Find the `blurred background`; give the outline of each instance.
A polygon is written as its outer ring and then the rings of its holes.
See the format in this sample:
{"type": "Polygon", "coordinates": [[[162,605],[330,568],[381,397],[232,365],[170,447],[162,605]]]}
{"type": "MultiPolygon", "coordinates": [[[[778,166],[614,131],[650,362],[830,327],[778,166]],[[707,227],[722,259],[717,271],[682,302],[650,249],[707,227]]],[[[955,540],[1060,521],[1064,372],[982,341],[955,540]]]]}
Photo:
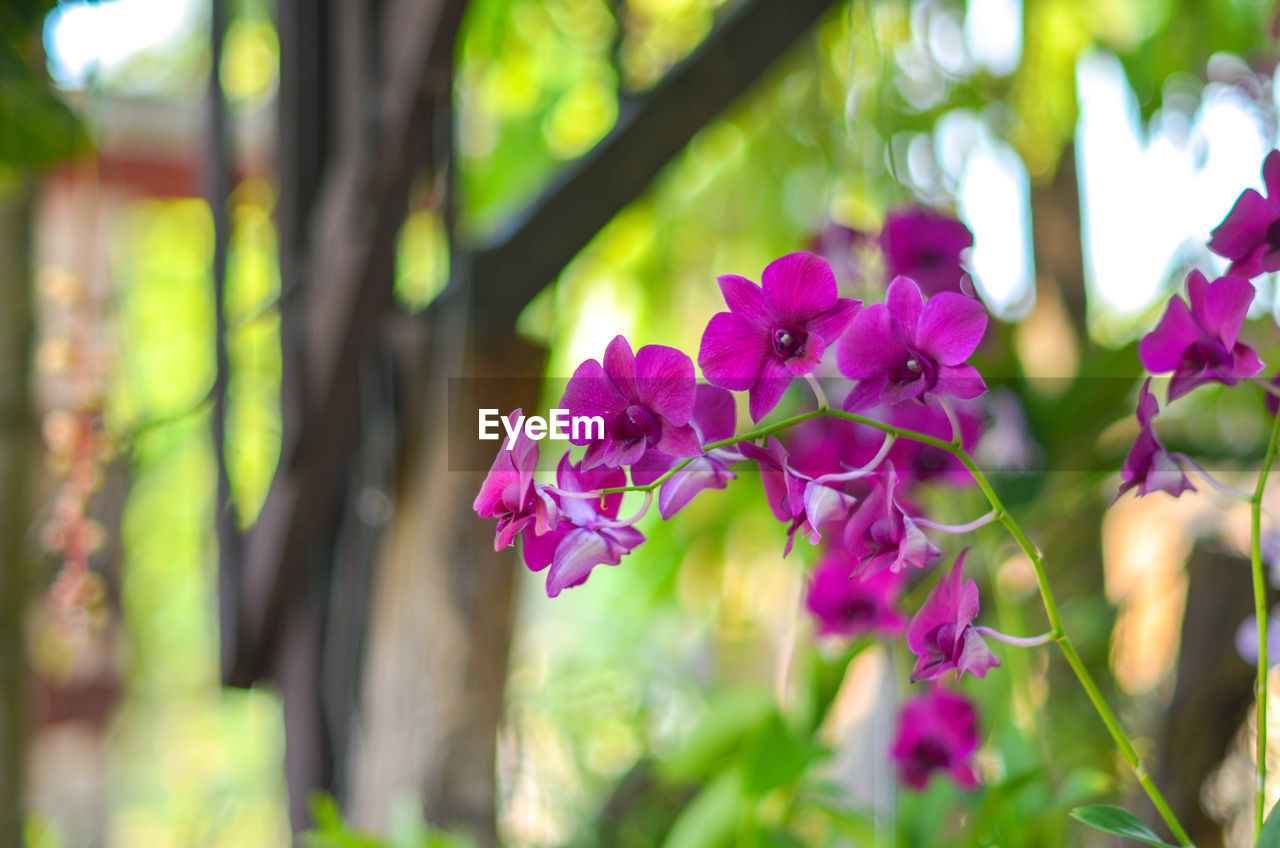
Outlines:
{"type": "MultiPolygon", "coordinates": [[[[883,272],[859,241],[896,208],[917,203],[954,212],[975,234],[967,266],[998,321],[980,355],[1004,429],[988,447],[1009,500],[1049,559],[1068,624],[1200,846],[1248,843],[1252,672],[1234,642],[1250,611],[1247,512],[1211,494],[1110,503],[1129,441],[1140,366],[1134,348],[1190,265],[1225,268],[1203,245],[1276,141],[1280,89],[1270,0],[350,0],[7,0],[0,20],[0,844],[153,848],[284,846],[308,828],[315,846],[1102,845],[1065,816],[1079,802],[1137,798],[1099,723],[1055,657],[1028,651],[967,692],[982,705],[981,789],[967,793],[940,779],[921,795],[896,787],[885,755],[906,684],[905,657],[867,640],[818,640],[802,606],[807,550],[787,558],[753,476],[699,499],[672,524],[643,523],[649,544],[553,602],[510,551],[498,557],[470,504],[492,452],[450,435],[458,393],[489,397],[502,409],[554,405],[561,379],[617,335],[694,352],[706,320],[721,307],[716,274],[757,275],[776,255],[819,244],[852,290],[875,292],[883,272]]],[[[1165,439],[1229,474],[1262,454],[1263,421],[1255,395],[1204,389],[1168,415],[1165,439]]],[[[1027,567],[1005,543],[981,537],[986,612],[1015,633],[1043,630],[1027,567]]],[[[1265,278],[1248,341],[1275,362],[1275,281],[1265,278]]],[[[939,494],[937,509],[962,521],[980,512],[977,493],[939,494]]]]}

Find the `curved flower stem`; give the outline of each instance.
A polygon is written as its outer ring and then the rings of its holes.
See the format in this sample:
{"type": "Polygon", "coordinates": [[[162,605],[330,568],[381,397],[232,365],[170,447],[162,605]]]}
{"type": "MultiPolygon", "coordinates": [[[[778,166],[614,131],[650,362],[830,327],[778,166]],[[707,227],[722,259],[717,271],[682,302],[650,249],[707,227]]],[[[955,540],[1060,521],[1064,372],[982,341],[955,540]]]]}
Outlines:
{"type": "Polygon", "coordinates": [[[1251,379],[1262,387],[1266,391],[1274,396],[1280,397],[1280,386],[1275,385],[1269,380],[1263,377],[1256,376],[1251,379]]]}
{"type": "MultiPolygon", "coordinates": [[[[954,455],[965,465],[991,506],[994,519],[1002,524],[1032,564],[1043,606],[1050,626],[1048,638],[1056,643],[1119,750],[1159,814],[1181,845],[1192,846],[1192,841],[1150,776],[1131,742],[1066,632],[1047,575],[1041,553],[1029,539],[1021,527],[1009,514],[988,480],[966,450],[959,444],[855,414],[831,409],[819,409],[808,411],[725,439],[703,445],[704,451],[762,438],[815,417],[830,416],[869,426],[889,434],[936,447],[954,455]]],[[[601,494],[623,491],[651,491],[690,461],[686,460],[647,486],[617,487],[601,490],[601,494]]],[[[1276,439],[1273,435],[1266,465],[1255,502],[1259,505],[1261,488],[1275,454],[1276,439]]],[[[1255,587],[1259,585],[1262,569],[1254,567],[1255,587]]],[[[1265,652],[1265,629],[1260,634],[1261,651],[1265,652]]],[[[1260,522],[1260,510],[1255,508],[1255,528],[1260,522]]],[[[1255,551],[1259,551],[1258,533],[1254,533],[1255,551]]],[[[1261,686],[1265,689],[1264,670],[1260,675],[1261,686]]],[[[1253,558],[1260,564],[1260,551],[1253,558]]],[[[1258,620],[1265,621],[1265,608],[1258,620]]]]}
{"type": "Polygon", "coordinates": [[[1048,579],[1041,553],[1030,541],[1018,523],[1010,516],[989,482],[965,450],[956,448],[951,451],[965,465],[987,498],[997,516],[1032,564],[1044,608],[1051,628],[1050,636],[1057,644],[1116,745],[1159,814],[1181,845],[1192,846],[1192,841],[1150,776],[1131,742],[1066,632],[1048,579]]]}
{"type": "Polygon", "coordinates": [[[963,524],[945,524],[918,517],[912,519],[917,526],[948,534],[963,534],[980,528],[997,520],[997,513],[993,510],[974,520],[963,524]]]}
{"type": "Polygon", "coordinates": [[[1253,495],[1234,488],[1220,481],[1203,468],[1190,457],[1180,451],[1169,454],[1175,461],[1188,467],[1207,484],[1224,495],[1249,503],[1253,501],[1253,495]]]}
{"type": "Polygon", "coordinates": [[[824,485],[839,482],[845,482],[861,478],[873,473],[888,454],[897,437],[892,434],[887,434],[880,448],[873,458],[862,466],[857,468],[852,468],[843,473],[831,473],[814,478],[813,482],[824,485]]]}
{"type": "Polygon", "coordinates": [[[804,375],[805,379],[811,387],[817,399],[819,410],[825,410],[829,408],[829,403],[824,391],[818,381],[811,372],[804,375]]]}
{"type": "MultiPolygon", "coordinates": [[[[609,491],[591,490],[583,492],[578,492],[565,490],[553,485],[547,484],[544,489],[558,496],[575,499],[586,500],[593,500],[598,499],[609,491]]],[[[633,487],[622,487],[628,490],[634,490],[633,487]]]]}
{"type": "Polygon", "coordinates": [[[1271,430],[1266,452],[1253,495],[1249,500],[1250,508],[1251,566],[1255,613],[1258,630],[1258,650],[1255,695],[1257,701],[1255,815],[1256,832],[1261,832],[1266,812],[1265,789],[1267,770],[1267,719],[1269,666],[1268,649],[1268,617],[1265,576],[1261,550],[1261,530],[1262,502],[1266,484],[1277,453],[1277,441],[1280,436],[1280,416],[1277,416],[1271,430]]]}
{"type": "Polygon", "coordinates": [[[1021,637],[1006,634],[985,626],[976,626],[974,629],[981,634],[993,639],[1013,646],[1029,648],[1044,645],[1054,640],[1054,635],[1052,631],[1037,636],[1021,637]]]}
{"type": "Polygon", "coordinates": [[[627,519],[601,519],[598,524],[605,527],[620,528],[631,526],[640,520],[648,511],[652,503],[653,497],[653,490],[651,489],[644,492],[644,500],[641,506],[635,514],[627,519]]]}
{"type": "Polygon", "coordinates": [[[962,430],[957,416],[949,400],[943,396],[937,398],[950,424],[952,436],[952,445],[957,448],[961,448],[963,443],[962,438],[962,430]]]}
{"type": "MultiPolygon", "coordinates": [[[[1031,562],[1050,629],[1048,639],[1056,643],[1123,757],[1160,816],[1182,846],[1193,846],[1192,841],[1152,779],[1133,745],[1066,632],[1045,569],[1042,555],[1017,522],[1009,514],[989,481],[966,450],[959,444],[855,414],[831,409],[816,409],[703,446],[704,451],[763,438],[815,417],[830,416],[872,427],[893,436],[905,438],[942,449],[955,456],[965,465],[991,506],[992,520],[999,521],[1031,562]]],[[[1266,584],[1262,574],[1259,536],[1261,492],[1276,451],[1276,439],[1280,432],[1277,422],[1253,504],[1254,530],[1253,534],[1255,591],[1260,599],[1266,584]]],[[[601,494],[623,491],[651,491],[690,461],[686,460],[647,486],[616,487],[602,490],[601,494]]],[[[1260,623],[1259,688],[1265,692],[1265,623],[1260,623]]],[[[1258,600],[1259,622],[1265,622],[1265,600],[1258,600]]],[[[1264,728],[1265,707],[1260,706],[1260,728],[1264,728]]],[[[1261,745],[1266,729],[1261,729],[1259,735],[1261,745]]],[[[1259,811],[1262,803],[1259,792],[1259,811]]]]}

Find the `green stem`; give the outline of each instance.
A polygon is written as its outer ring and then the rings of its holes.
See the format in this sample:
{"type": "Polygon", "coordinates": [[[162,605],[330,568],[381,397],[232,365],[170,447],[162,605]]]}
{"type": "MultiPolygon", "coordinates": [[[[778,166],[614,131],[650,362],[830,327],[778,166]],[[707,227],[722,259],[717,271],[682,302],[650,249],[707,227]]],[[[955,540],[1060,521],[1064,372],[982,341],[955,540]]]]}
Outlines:
{"type": "Polygon", "coordinates": [[[1264,460],[1250,503],[1251,566],[1258,644],[1257,671],[1255,694],[1257,706],[1256,723],[1256,760],[1255,821],[1257,832],[1261,833],[1266,813],[1265,789],[1267,770],[1267,716],[1269,679],[1267,586],[1264,571],[1261,550],[1261,529],[1262,501],[1268,477],[1276,456],[1277,440],[1280,435],[1280,416],[1277,416],[1272,427],[1264,460]]]}
{"type": "Polygon", "coordinates": [[[1163,820],[1182,845],[1191,846],[1192,841],[1148,773],[1133,745],[1066,632],[1045,569],[1041,552],[1031,542],[1016,520],[1009,514],[988,480],[962,447],[952,451],[968,469],[1004,526],[1032,564],[1042,601],[1054,639],[1119,750],[1163,820]]]}
{"type": "MultiPolygon", "coordinates": [[[[1120,752],[1159,814],[1182,846],[1193,846],[1192,841],[1151,778],[1134,747],[1067,634],[1044,566],[1042,554],[1008,512],[988,480],[962,445],[851,413],[830,409],[816,409],[721,440],[704,445],[704,451],[763,438],[815,417],[828,416],[863,424],[896,437],[906,438],[944,450],[957,457],[971,474],[1000,522],[1031,562],[1053,641],[1057,644],[1120,752]]],[[[603,489],[601,494],[628,491],[651,491],[691,461],[685,460],[655,481],[644,486],[626,486],[603,489]]],[[[1259,489],[1259,494],[1275,453],[1276,441],[1273,436],[1259,489]]],[[[1264,636],[1264,611],[1259,617],[1260,641],[1264,636]]],[[[1257,522],[1260,494],[1255,496],[1254,513],[1257,522]]],[[[1255,584],[1260,571],[1255,567],[1255,584]]]]}

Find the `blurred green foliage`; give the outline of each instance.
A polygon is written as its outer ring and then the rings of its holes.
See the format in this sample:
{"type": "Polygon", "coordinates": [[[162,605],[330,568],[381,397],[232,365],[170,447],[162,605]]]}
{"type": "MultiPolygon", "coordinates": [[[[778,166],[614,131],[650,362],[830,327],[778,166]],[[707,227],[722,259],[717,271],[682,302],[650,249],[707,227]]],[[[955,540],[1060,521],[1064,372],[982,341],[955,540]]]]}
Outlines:
{"type": "MultiPolygon", "coordinates": [[[[193,200],[138,202],[119,223],[114,273],[121,292],[117,314],[121,367],[108,412],[115,433],[130,438],[132,483],[121,529],[124,558],[121,593],[128,648],[127,703],[119,710],[110,738],[112,770],[110,844],[124,846],[275,846],[287,840],[288,826],[283,804],[283,728],[277,702],[266,692],[220,689],[218,678],[215,542],[212,529],[214,470],[206,397],[212,380],[213,303],[210,276],[213,226],[205,203],[193,200]]],[[[229,468],[240,513],[250,519],[263,498],[278,451],[279,347],[270,300],[278,289],[267,190],[252,184],[241,186],[233,202],[234,228],[228,280],[229,344],[233,369],[229,394],[229,468]]]]}
{"type": "MultiPolygon", "coordinates": [[[[808,546],[781,560],[782,529],[770,516],[751,473],[725,491],[704,494],[673,523],[644,522],[649,542],[617,569],[599,569],[587,585],[549,602],[536,575],[524,581],[501,761],[503,826],[512,846],[945,845],[1051,846],[1080,840],[1068,809],[1128,790],[1101,727],[1042,654],[1000,650],[1005,667],[964,691],[982,703],[984,787],[968,794],[938,780],[923,794],[895,793],[883,762],[867,797],[853,797],[840,739],[826,720],[842,688],[898,680],[890,700],[907,695],[900,647],[815,645],[799,605],[808,546]],[[1051,696],[1054,721],[1038,720],[1051,696]]],[[[868,0],[839,7],[745,99],[697,136],[645,195],[621,213],[524,313],[520,330],[551,347],[550,376],[562,377],[616,334],[693,351],[707,317],[722,307],[714,276],[731,271],[756,278],[768,260],[803,245],[828,219],[873,230],[888,207],[914,198],[947,205],[955,186],[917,180],[901,154],[917,139],[931,142],[939,120],[963,110],[1017,149],[1039,190],[1052,175],[1076,127],[1075,66],[1081,52],[1100,45],[1117,51],[1148,116],[1174,74],[1199,83],[1213,54],[1262,55],[1265,3],[1236,0],[1025,0],[1023,61],[1011,76],[941,68],[927,49],[931,14],[962,20],[965,3],[868,0]],[[924,88],[903,68],[924,61],[924,88]]],[[[134,203],[113,234],[122,367],[109,412],[114,433],[131,437],[133,488],[125,517],[123,599],[129,656],[128,701],[112,731],[112,846],[276,846],[286,841],[279,707],[267,692],[223,692],[217,686],[212,454],[205,401],[213,370],[209,215],[197,200],[134,203]]],[[[484,239],[612,127],[623,104],[696,46],[728,5],[708,0],[476,0],[469,9],[458,56],[461,227],[467,240],[484,239]]],[[[1109,470],[1119,464],[1123,440],[1102,440],[1102,429],[1130,414],[1137,366],[1132,345],[1085,353],[1081,372],[1110,382],[1066,381],[1063,393],[1045,392],[1027,378],[1007,326],[983,364],[1020,395],[1047,467],[1069,456],[1079,475],[1016,474],[1000,481],[1063,581],[1064,611],[1091,667],[1106,669],[1113,612],[1100,589],[1097,536],[1109,470]]],[[[248,182],[235,195],[228,295],[231,360],[229,458],[234,499],[245,524],[257,514],[279,454],[277,277],[270,187],[248,182]]],[[[278,46],[263,2],[244,5],[228,36],[224,83],[237,106],[262,105],[274,89],[278,46]]],[[[1209,391],[1196,398],[1198,415],[1170,416],[1170,439],[1239,459],[1256,450],[1252,400],[1209,391]]],[[[420,309],[441,290],[449,268],[442,222],[417,210],[404,227],[397,254],[397,298],[406,309],[420,309]]],[[[5,97],[4,54],[0,52],[0,128],[12,103],[39,120],[0,144],[15,143],[17,162],[84,144],[60,103],[37,85],[5,97]]],[[[972,562],[1000,628],[1030,634],[1042,623],[1033,601],[989,578],[1013,553],[995,528],[979,533],[972,562]]],[[[318,848],[463,846],[401,812],[387,842],[350,831],[329,801],[320,800],[312,840],[318,848]]],[[[196,90],[201,59],[196,39],[169,55],[140,60],[122,78],[153,79],[159,62],[178,93],[196,90]]],[[[940,520],[969,520],[982,508],[976,495],[934,492],[929,503],[940,520]]],[[[1144,726],[1160,708],[1155,693],[1129,702],[1126,719],[1144,726]]],[[[892,728],[866,731],[883,752],[892,728]]],[[[43,7],[11,6],[27,18],[43,7]]]]}
{"type": "Polygon", "coordinates": [[[311,799],[311,812],[314,825],[303,837],[307,848],[474,848],[474,843],[466,838],[455,836],[424,823],[411,805],[394,806],[387,836],[375,836],[352,829],[344,820],[336,801],[327,794],[319,793],[311,799]]]}
{"type": "Polygon", "coordinates": [[[0,8],[0,166],[11,169],[48,166],[88,150],[89,141],[80,120],[52,90],[42,66],[42,53],[39,36],[41,21],[54,4],[48,0],[13,0],[0,8]]]}

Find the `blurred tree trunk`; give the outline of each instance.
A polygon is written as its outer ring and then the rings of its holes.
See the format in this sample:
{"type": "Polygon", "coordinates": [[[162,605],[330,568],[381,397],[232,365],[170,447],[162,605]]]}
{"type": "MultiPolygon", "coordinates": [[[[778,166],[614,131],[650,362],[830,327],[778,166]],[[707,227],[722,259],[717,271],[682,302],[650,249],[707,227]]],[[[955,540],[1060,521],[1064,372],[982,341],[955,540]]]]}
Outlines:
{"type": "Polygon", "coordinates": [[[1253,704],[1254,669],[1239,656],[1234,645],[1235,625],[1253,613],[1252,589],[1242,573],[1240,557],[1196,548],[1187,562],[1188,580],[1186,610],[1183,618],[1175,688],[1159,733],[1154,777],[1197,846],[1201,848],[1220,848],[1223,844],[1222,826],[1208,815],[1201,804],[1202,787],[1208,777],[1219,767],[1253,704]]]}
{"type": "Polygon", "coordinates": [[[23,844],[27,730],[27,669],[22,627],[30,582],[27,544],[31,520],[28,486],[31,460],[34,456],[29,387],[30,360],[33,319],[31,303],[31,225],[32,193],[29,183],[13,177],[9,185],[0,185],[0,844],[18,846],[23,844]]]}
{"type": "Polygon", "coordinates": [[[475,407],[450,396],[456,389],[468,394],[475,382],[447,380],[450,373],[500,384],[503,408],[536,406],[546,353],[509,336],[502,343],[479,346],[457,367],[462,340],[447,328],[455,308],[442,311],[432,355],[435,375],[426,390],[423,420],[413,422],[403,452],[395,515],[377,558],[369,615],[360,735],[354,760],[352,814],[358,825],[384,831],[389,803],[399,798],[419,799],[427,820],[434,825],[468,830],[483,846],[496,846],[496,749],[507,664],[516,558],[511,550],[498,557],[492,552],[492,527],[474,519],[470,506],[492,456],[488,445],[470,438],[451,444],[450,434],[474,422],[449,420],[449,412],[475,407]]]}
{"type": "Polygon", "coordinates": [[[493,451],[476,457],[473,435],[451,450],[449,410],[476,408],[450,399],[454,378],[502,376],[508,385],[485,406],[535,405],[546,356],[515,338],[515,318],[608,221],[637,196],[688,141],[812,26],[834,0],[742,0],[695,51],[643,96],[627,101],[611,134],[554,180],[498,240],[466,254],[454,240],[451,284],[408,334],[417,353],[401,363],[401,384],[417,396],[375,408],[360,403],[371,363],[387,350],[396,236],[408,210],[409,187],[422,170],[450,179],[452,67],[464,0],[280,0],[281,304],[284,356],[281,464],[240,562],[223,561],[223,675],[227,684],[247,686],[267,676],[279,682],[285,703],[288,775],[294,828],[306,828],[305,796],[314,788],[335,789],[360,825],[382,830],[390,804],[400,796],[418,802],[431,824],[466,827],[485,845],[496,844],[495,740],[503,703],[515,558],[492,552],[492,527],[475,519],[469,507],[493,451]],[[365,559],[376,519],[360,514],[364,496],[379,497],[377,468],[361,468],[361,457],[388,443],[386,420],[399,437],[393,520],[377,554],[365,559]],[[363,583],[373,583],[366,615],[363,583]]]}

